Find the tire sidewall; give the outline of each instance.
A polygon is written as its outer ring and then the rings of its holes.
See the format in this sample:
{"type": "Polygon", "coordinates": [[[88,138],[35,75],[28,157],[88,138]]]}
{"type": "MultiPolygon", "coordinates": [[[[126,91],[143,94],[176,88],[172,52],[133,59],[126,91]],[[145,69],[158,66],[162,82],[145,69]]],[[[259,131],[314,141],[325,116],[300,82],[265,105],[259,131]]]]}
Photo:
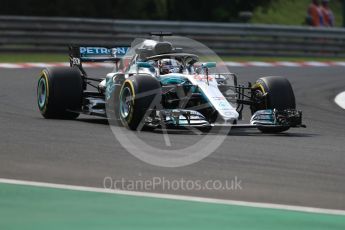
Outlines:
{"type": "Polygon", "coordinates": [[[130,80],[126,80],[122,86],[120,92],[117,103],[119,104],[118,108],[116,112],[118,113],[118,116],[123,126],[127,127],[128,128],[132,122],[133,120],[133,116],[135,109],[135,92],[136,92],[132,81],[130,80]],[[121,111],[121,105],[122,101],[123,93],[126,88],[128,88],[130,91],[132,96],[131,98],[130,105],[131,103],[131,108],[127,117],[123,117],[121,111]]]}
{"type": "Polygon", "coordinates": [[[41,73],[41,77],[39,79],[37,87],[37,104],[39,109],[42,114],[45,114],[47,111],[47,107],[49,103],[49,98],[50,86],[48,76],[46,71],[44,69],[41,73]],[[44,102],[43,106],[40,105],[39,98],[40,97],[39,92],[40,82],[43,81],[44,81],[45,87],[45,92],[46,90],[44,102]]]}

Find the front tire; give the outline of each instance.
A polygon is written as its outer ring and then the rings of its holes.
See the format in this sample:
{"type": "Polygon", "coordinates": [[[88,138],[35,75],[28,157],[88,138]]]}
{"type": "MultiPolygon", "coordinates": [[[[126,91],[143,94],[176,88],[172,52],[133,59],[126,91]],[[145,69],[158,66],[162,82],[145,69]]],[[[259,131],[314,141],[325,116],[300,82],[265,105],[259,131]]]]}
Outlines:
{"type": "MultiPolygon", "coordinates": [[[[264,100],[259,104],[251,108],[253,115],[257,110],[275,109],[281,111],[288,109],[296,109],[296,105],[294,93],[292,87],[290,83],[286,78],[282,77],[270,76],[272,77],[264,77],[257,80],[253,87],[253,92],[257,95],[266,95],[264,100]]],[[[259,130],[264,133],[280,133],[289,130],[290,127],[258,127],[259,130]]]]}
{"type": "Polygon", "coordinates": [[[143,126],[149,109],[154,109],[155,105],[160,104],[161,96],[161,85],[157,79],[149,75],[135,75],[126,80],[122,85],[118,99],[118,101],[115,101],[117,108],[115,111],[118,113],[117,115],[124,126],[132,130],[137,130],[138,128],[148,130],[150,127],[143,126]]]}
{"type": "Polygon", "coordinates": [[[38,81],[37,90],[37,99],[38,107],[43,117],[49,119],[74,119],[79,116],[79,112],[71,112],[74,111],[79,111],[81,107],[82,99],[82,95],[83,87],[81,75],[78,69],[66,67],[59,67],[57,68],[47,68],[43,70],[40,77],[38,81]]]}

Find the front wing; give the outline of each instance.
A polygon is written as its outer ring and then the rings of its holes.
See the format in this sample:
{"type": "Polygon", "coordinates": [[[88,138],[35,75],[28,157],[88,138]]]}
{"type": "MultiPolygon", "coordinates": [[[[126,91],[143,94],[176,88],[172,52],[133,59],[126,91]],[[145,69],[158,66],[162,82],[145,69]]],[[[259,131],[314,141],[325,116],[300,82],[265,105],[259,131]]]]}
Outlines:
{"type": "Polygon", "coordinates": [[[173,128],[204,127],[228,127],[240,129],[267,127],[273,128],[276,127],[287,127],[291,128],[296,127],[306,127],[302,122],[302,112],[300,111],[290,109],[281,111],[273,110],[261,110],[256,112],[252,117],[249,124],[237,124],[237,121],[225,122],[220,122],[212,123],[208,122],[206,118],[200,113],[196,111],[190,110],[181,110],[176,109],[172,110],[164,110],[156,111],[158,119],[156,120],[151,120],[145,124],[149,126],[173,128]]]}

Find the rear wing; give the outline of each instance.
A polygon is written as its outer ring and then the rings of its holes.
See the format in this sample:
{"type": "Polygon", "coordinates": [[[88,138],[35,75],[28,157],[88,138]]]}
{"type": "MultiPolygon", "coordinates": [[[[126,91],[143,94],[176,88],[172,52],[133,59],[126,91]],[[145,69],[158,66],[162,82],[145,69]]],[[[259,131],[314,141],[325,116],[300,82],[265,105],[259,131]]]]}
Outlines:
{"type": "Polygon", "coordinates": [[[70,46],[69,49],[69,53],[71,66],[80,65],[84,62],[115,62],[115,63],[119,61],[125,56],[128,51],[130,47],[116,47],[112,48],[106,47],[98,47],[78,46],[70,46]]]}
{"type": "Polygon", "coordinates": [[[86,74],[87,73],[83,70],[82,63],[93,62],[110,62],[114,63],[116,68],[118,68],[118,64],[128,52],[130,48],[125,46],[109,48],[110,47],[87,46],[77,46],[71,45],[70,47],[69,45],[69,50],[70,66],[73,67],[78,67],[85,76],[86,74]]]}

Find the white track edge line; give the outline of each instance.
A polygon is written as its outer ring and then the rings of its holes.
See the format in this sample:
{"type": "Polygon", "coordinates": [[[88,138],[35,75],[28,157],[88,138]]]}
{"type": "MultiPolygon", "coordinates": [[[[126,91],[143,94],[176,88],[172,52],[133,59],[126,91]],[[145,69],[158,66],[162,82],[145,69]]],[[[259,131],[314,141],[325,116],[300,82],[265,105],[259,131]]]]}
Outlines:
{"type": "Polygon", "coordinates": [[[341,93],[340,93],[336,96],[334,100],[336,104],[342,108],[343,109],[345,109],[345,91],[341,93]]]}
{"type": "Polygon", "coordinates": [[[262,203],[242,201],[228,200],[209,198],[196,197],[179,195],[165,194],[142,192],[108,189],[92,187],[79,186],[60,184],[40,182],[19,180],[7,179],[0,178],[0,183],[10,184],[17,185],[23,185],[39,187],[59,189],[100,193],[111,194],[125,195],[143,197],[156,198],[173,200],[188,201],[206,203],[228,205],[232,205],[249,207],[258,208],[275,209],[282,210],[303,212],[321,214],[341,215],[345,215],[345,210],[326,209],[320,208],[298,206],[277,204],[267,203],[262,203]]]}

